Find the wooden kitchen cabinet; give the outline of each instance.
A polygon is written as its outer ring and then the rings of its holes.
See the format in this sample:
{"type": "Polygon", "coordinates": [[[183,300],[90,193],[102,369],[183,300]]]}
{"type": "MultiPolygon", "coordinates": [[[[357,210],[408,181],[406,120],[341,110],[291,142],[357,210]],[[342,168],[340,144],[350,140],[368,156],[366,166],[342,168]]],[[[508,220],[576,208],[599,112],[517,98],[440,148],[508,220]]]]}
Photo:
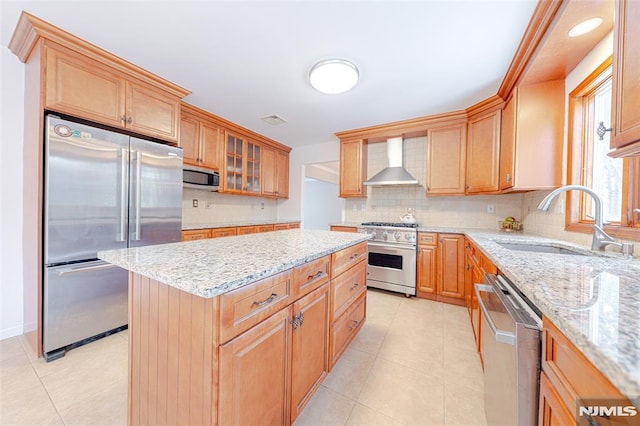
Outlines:
{"type": "Polygon", "coordinates": [[[223,228],[212,228],[210,231],[210,238],[217,238],[237,235],[237,228],[233,227],[227,227],[223,228]]]}
{"type": "Polygon", "coordinates": [[[367,160],[366,145],[363,139],[356,139],[358,140],[341,141],[340,148],[340,175],[339,196],[343,198],[349,198],[366,197],[366,189],[363,184],[366,179],[367,160]]]}
{"type": "Polygon", "coordinates": [[[440,128],[429,129],[427,135],[427,163],[426,196],[435,195],[439,196],[448,195],[465,195],[466,137],[467,131],[466,122],[440,128]]]}
{"type": "Polygon", "coordinates": [[[198,109],[186,103],[182,103],[181,113],[179,146],[183,148],[183,163],[215,170],[219,170],[221,163],[222,140],[223,132],[221,128],[213,121],[208,118],[206,112],[198,109]]]}
{"type": "Polygon", "coordinates": [[[500,134],[501,113],[499,109],[491,112],[480,114],[469,119],[467,129],[468,134],[467,141],[466,161],[465,194],[496,193],[499,189],[500,134]]]}
{"type": "Polygon", "coordinates": [[[300,223],[298,222],[294,222],[290,223],[282,223],[274,224],[274,231],[284,230],[291,229],[296,229],[300,228],[300,223]]]}
{"type": "Polygon", "coordinates": [[[226,164],[223,168],[222,179],[223,192],[234,193],[246,195],[261,195],[262,191],[261,182],[261,163],[262,145],[239,135],[234,134],[230,132],[225,133],[226,138],[225,151],[226,164]]]}
{"type": "Polygon", "coordinates": [[[177,142],[180,112],[180,96],[140,80],[99,61],[52,42],[46,42],[46,87],[44,108],[69,114],[77,117],[172,142],[177,142]]]}
{"type": "Polygon", "coordinates": [[[549,189],[562,185],[562,155],[564,131],[565,80],[556,80],[529,85],[516,87],[504,107],[502,120],[500,150],[500,190],[504,192],[524,190],[549,189]]]}
{"type": "Polygon", "coordinates": [[[262,168],[263,172],[262,181],[262,195],[265,196],[279,198],[288,198],[289,174],[289,154],[266,146],[262,150],[262,168]]]}
{"type": "Polygon", "coordinates": [[[288,306],[229,342],[220,347],[219,395],[219,423],[223,425],[246,425],[259,424],[282,425],[290,424],[290,412],[289,408],[291,392],[291,338],[292,328],[290,323],[293,311],[292,306],[288,306]]]}
{"type": "Polygon", "coordinates": [[[538,424],[541,426],[561,426],[575,424],[574,417],[566,406],[562,402],[560,398],[546,374],[547,373],[542,372],[540,378],[539,409],[539,415],[538,424]]]}
{"type": "Polygon", "coordinates": [[[330,228],[331,231],[343,232],[347,232],[356,233],[357,231],[357,227],[347,226],[331,225],[330,228]]]}
{"type": "Polygon", "coordinates": [[[311,398],[324,379],[329,370],[329,355],[328,351],[329,339],[329,284],[328,280],[322,286],[297,301],[293,305],[292,359],[291,390],[291,422],[295,420],[311,398]]]}
{"type": "Polygon", "coordinates": [[[613,65],[612,88],[613,107],[612,112],[613,124],[607,127],[612,127],[611,148],[616,150],[611,155],[616,157],[627,156],[636,156],[640,154],[640,28],[638,24],[640,17],[640,3],[632,0],[620,0],[615,2],[613,65]]]}
{"type": "Polygon", "coordinates": [[[419,233],[418,238],[417,271],[417,297],[461,305],[465,306],[464,259],[464,236],[455,234],[419,233]]]}
{"type": "Polygon", "coordinates": [[[190,241],[195,240],[206,239],[211,238],[211,234],[210,229],[200,229],[196,230],[182,230],[182,241],[190,241]]]}

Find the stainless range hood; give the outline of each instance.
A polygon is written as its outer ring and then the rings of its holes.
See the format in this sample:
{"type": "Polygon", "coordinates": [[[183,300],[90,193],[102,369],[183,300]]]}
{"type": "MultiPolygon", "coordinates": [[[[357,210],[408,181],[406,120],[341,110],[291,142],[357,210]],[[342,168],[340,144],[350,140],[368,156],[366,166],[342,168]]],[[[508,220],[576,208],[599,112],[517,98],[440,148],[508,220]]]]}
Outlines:
{"type": "Polygon", "coordinates": [[[418,185],[420,182],[404,169],[403,164],[403,140],[401,136],[396,138],[389,138],[386,143],[387,145],[388,167],[387,167],[365,182],[364,185],[373,186],[398,185],[418,185]]]}

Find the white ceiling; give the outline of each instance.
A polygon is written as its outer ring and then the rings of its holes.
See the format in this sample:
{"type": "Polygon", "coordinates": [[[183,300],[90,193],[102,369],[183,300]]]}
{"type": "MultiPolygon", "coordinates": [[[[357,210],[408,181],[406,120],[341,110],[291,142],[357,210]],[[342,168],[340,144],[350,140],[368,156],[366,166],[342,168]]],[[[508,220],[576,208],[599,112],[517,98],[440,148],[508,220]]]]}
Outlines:
{"type": "Polygon", "coordinates": [[[185,101],[293,147],[335,140],[335,132],[465,108],[496,93],[536,5],[536,0],[330,1],[139,1],[135,2],[97,1],[3,1],[1,5],[2,45],[6,48],[21,10],[25,10],[49,22],[192,91],[185,101]],[[355,88],[341,95],[326,95],[315,91],[308,83],[307,73],[316,61],[335,57],[351,59],[360,69],[361,80],[355,88]],[[259,118],[276,113],[288,120],[284,125],[270,126],[259,118]]]}

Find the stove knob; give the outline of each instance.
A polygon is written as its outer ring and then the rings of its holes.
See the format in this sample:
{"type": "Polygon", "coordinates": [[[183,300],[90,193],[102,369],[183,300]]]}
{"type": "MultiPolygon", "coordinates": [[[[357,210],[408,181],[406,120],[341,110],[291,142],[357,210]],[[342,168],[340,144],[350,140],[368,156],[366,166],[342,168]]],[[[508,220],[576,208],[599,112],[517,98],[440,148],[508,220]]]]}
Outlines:
{"type": "Polygon", "coordinates": [[[396,241],[400,241],[402,233],[401,235],[401,233],[396,231],[394,235],[394,237],[396,241]]]}
{"type": "Polygon", "coordinates": [[[387,241],[388,237],[388,232],[386,231],[384,231],[382,235],[383,240],[387,241]]]}

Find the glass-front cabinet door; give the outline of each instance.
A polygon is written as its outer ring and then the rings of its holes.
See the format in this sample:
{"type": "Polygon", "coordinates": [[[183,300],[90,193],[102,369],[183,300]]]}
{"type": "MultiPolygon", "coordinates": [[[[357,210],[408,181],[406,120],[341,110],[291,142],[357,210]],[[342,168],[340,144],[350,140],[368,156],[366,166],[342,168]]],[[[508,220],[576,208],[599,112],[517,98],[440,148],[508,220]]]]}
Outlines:
{"type": "Polygon", "coordinates": [[[260,169],[261,161],[261,146],[253,142],[247,142],[246,169],[247,170],[246,177],[246,185],[244,188],[246,192],[257,194],[261,194],[261,178],[260,174],[261,168],[260,169]]]}
{"type": "Polygon", "coordinates": [[[225,191],[234,192],[241,192],[243,188],[244,173],[243,162],[243,151],[245,140],[230,133],[226,133],[226,174],[224,184],[225,191]]]}

